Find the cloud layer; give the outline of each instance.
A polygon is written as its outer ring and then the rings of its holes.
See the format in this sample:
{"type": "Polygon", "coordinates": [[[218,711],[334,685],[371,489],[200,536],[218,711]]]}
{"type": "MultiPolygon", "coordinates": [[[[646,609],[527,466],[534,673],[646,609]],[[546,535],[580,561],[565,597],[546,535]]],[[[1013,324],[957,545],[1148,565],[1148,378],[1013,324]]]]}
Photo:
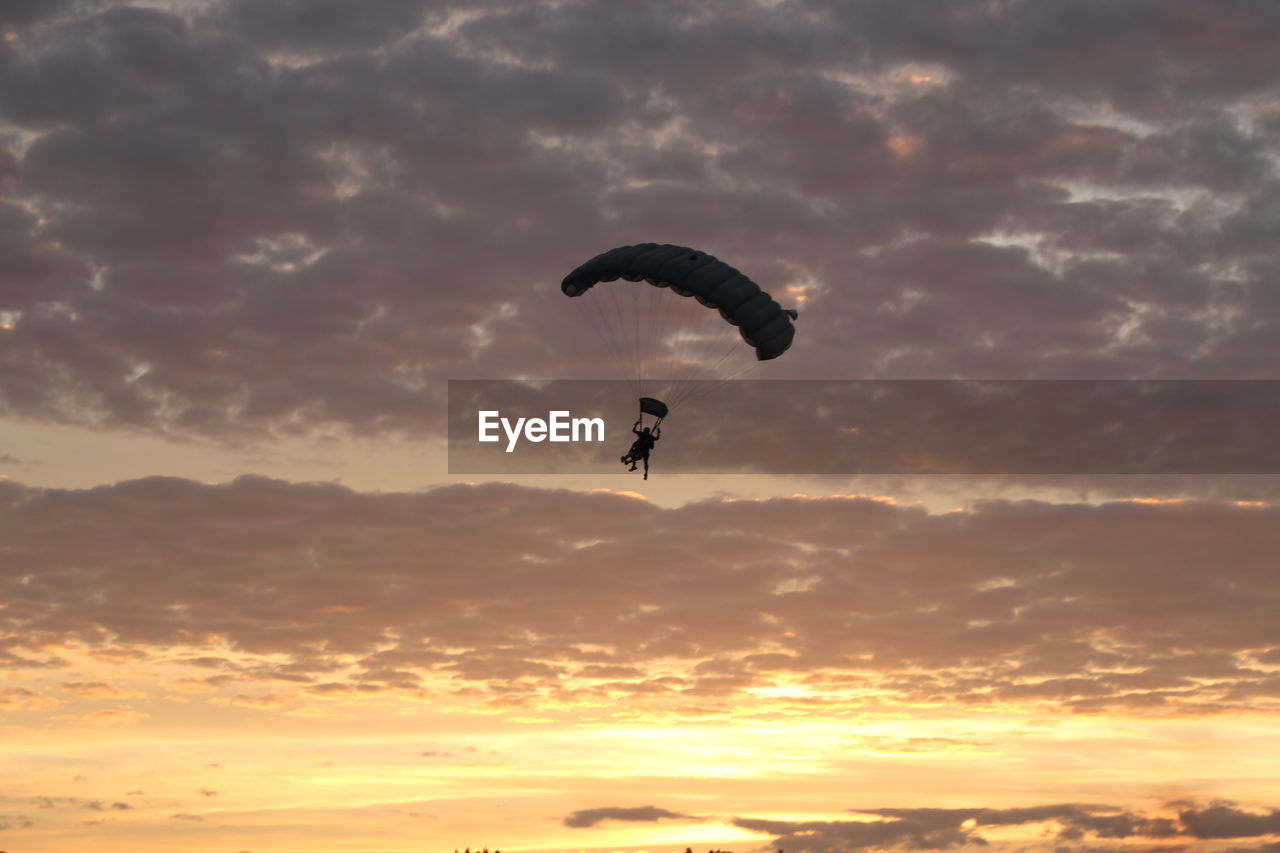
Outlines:
{"type": "MultiPolygon", "coordinates": [[[[1004,828],[1050,825],[1058,850],[1141,849],[1129,841],[1157,845],[1149,849],[1198,849],[1196,842],[1219,838],[1260,839],[1277,834],[1276,809],[1267,814],[1252,813],[1229,804],[1206,806],[1183,802],[1169,805],[1170,816],[1146,814],[1113,806],[1090,804],[1059,804],[1024,808],[996,809],[897,808],[858,810],[861,814],[881,818],[876,820],[809,822],[737,819],[735,826],[775,836],[773,844],[800,851],[853,851],[886,847],[910,850],[934,850],[962,846],[990,846],[983,834],[1004,828]],[[1210,823],[1220,819],[1223,835],[1208,827],[1210,823]],[[1115,847],[1096,846],[1110,841],[1115,847]],[[1169,842],[1182,842],[1170,848],[1169,842]]],[[[1234,849],[1266,851],[1275,843],[1234,849]]]]}
{"type": "Polygon", "coordinates": [[[157,477],[84,491],[39,490],[3,482],[0,648],[9,667],[59,668],[57,648],[72,643],[111,655],[136,653],[185,662],[192,677],[213,685],[269,685],[279,695],[392,691],[466,695],[501,704],[624,702],[668,708],[729,700],[750,709],[753,689],[788,685],[799,707],[873,707],[885,702],[1056,709],[1069,712],[1194,713],[1273,708],[1280,691],[1274,560],[1280,528],[1271,506],[1205,502],[1119,502],[1093,506],[995,502],[942,516],[863,497],[709,500],[669,510],[623,495],[534,489],[501,484],[443,487],[419,494],[361,494],[330,485],[296,485],[250,477],[220,487],[157,477]]]}
{"type": "Polygon", "coordinates": [[[8,3],[0,76],[0,402],[10,415],[229,440],[341,430],[375,434],[435,430],[444,377],[618,375],[624,367],[597,346],[554,288],[561,275],[597,251],[619,244],[666,239],[712,250],[806,310],[798,343],[772,375],[843,377],[1275,377],[1277,175],[1277,11],[1257,2],[954,3],[931,16],[889,1],[677,4],[380,2],[376,13],[345,3],[234,2],[164,7],[8,3]]]}
{"type": "MultiPolygon", "coordinates": [[[[1253,846],[1231,848],[1240,851],[1270,851],[1276,844],[1265,839],[1280,834],[1280,809],[1258,813],[1224,801],[1207,805],[1177,800],[1152,813],[1101,804],[1068,803],[1012,808],[873,808],[852,810],[860,816],[854,820],[801,821],[740,817],[732,819],[734,827],[773,836],[771,846],[801,853],[833,853],[883,849],[909,850],[937,850],[967,846],[990,847],[995,844],[998,849],[1043,849],[1023,840],[1011,844],[1009,839],[989,840],[990,833],[1019,828],[1050,843],[1042,848],[1060,851],[1093,850],[1169,850],[1208,849],[1203,842],[1230,839],[1253,841],[1253,846]]],[[[563,820],[565,825],[576,828],[594,827],[604,820],[649,822],[660,819],[701,820],[652,806],[634,808],[602,807],[575,812],[563,820]]]]}

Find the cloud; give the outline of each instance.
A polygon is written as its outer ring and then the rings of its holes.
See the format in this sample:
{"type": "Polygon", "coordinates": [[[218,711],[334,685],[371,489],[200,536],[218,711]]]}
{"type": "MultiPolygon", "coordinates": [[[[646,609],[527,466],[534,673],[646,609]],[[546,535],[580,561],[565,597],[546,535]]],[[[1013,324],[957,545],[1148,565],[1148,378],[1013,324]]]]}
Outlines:
{"type": "Polygon", "coordinates": [[[119,706],[112,708],[104,708],[83,714],[63,714],[52,717],[54,720],[82,725],[100,726],[119,725],[129,725],[150,719],[152,715],[129,706],[119,706]]]}
{"type": "Polygon", "coordinates": [[[1215,806],[1203,809],[1188,803],[1175,817],[1153,815],[1109,805],[1064,803],[1020,808],[891,808],[857,809],[858,814],[878,816],[881,820],[799,821],[740,818],[733,820],[736,827],[774,836],[772,845],[814,853],[857,850],[873,847],[890,847],[911,850],[929,850],[972,845],[987,847],[996,843],[980,834],[986,829],[1045,826],[1054,839],[1057,851],[1131,851],[1187,848],[1187,844],[1169,844],[1178,839],[1201,839],[1211,837],[1260,837],[1274,833],[1265,816],[1242,812],[1230,806],[1215,806]],[[1233,834],[1218,836],[1204,834],[1203,812],[1220,813],[1233,834]],[[1127,842],[1115,847],[1099,847],[1096,842],[1103,839],[1127,842]]]}
{"type": "Polygon", "coordinates": [[[921,826],[909,821],[885,821],[867,822],[845,821],[811,821],[799,822],[739,818],[733,824],[741,829],[775,835],[773,843],[808,852],[858,850],[870,847],[886,847],[901,846],[911,849],[934,850],[966,845],[986,846],[986,842],[971,831],[960,828],[933,828],[921,826]]]}
{"type": "Polygon", "coordinates": [[[1280,834],[1280,809],[1273,809],[1265,813],[1249,812],[1238,808],[1231,804],[1217,804],[1206,807],[1190,807],[1179,811],[1179,820],[1189,833],[1198,838],[1238,838],[1280,834]]]}
{"type": "Polygon", "coordinates": [[[58,700],[26,687],[7,687],[0,689],[0,707],[9,710],[20,708],[44,708],[55,707],[59,704],[58,700]]]}
{"type": "Polygon", "coordinates": [[[971,820],[975,826],[1012,826],[1052,820],[1062,824],[1067,835],[1087,833],[1106,838],[1127,838],[1131,837],[1166,838],[1180,834],[1176,822],[1167,818],[1154,818],[1114,807],[1091,804],[1063,804],[1038,807],[1003,809],[874,809],[867,812],[900,821],[912,822],[935,828],[959,827],[971,820]]]}
{"type": "Polygon", "coordinates": [[[131,810],[133,807],[123,802],[113,802],[109,803],[94,800],[84,803],[82,808],[98,811],[104,811],[113,810],[118,811],[131,810]]]}
{"type": "Polygon", "coordinates": [[[566,817],[563,822],[565,826],[576,828],[592,827],[606,820],[637,822],[654,822],[664,819],[699,820],[692,816],[670,811],[652,806],[641,807],[603,807],[576,811],[566,817]]]}
{"type": "Polygon", "coordinates": [[[441,13],[449,10],[451,3],[424,3],[419,0],[393,0],[370,7],[368,16],[353,16],[343,3],[323,0],[301,3],[296,2],[260,3],[249,0],[232,0],[222,8],[227,27],[253,42],[270,47],[350,49],[354,47],[375,46],[386,40],[395,40],[425,21],[429,12],[441,13]]]}
{"type": "MultiPolygon", "coordinates": [[[[1280,687],[1267,662],[1274,654],[1276,508],[1228,501],[1116,501],[1099,504],[993,501],[942,515],[868,496],[711,499],[669,509],[608,492],[583,493],[500,484],[446,486],[419,493],[361,494],[339,486],[244,477],[221,486],[154,477],[76,492],[0,483],[0,523],[12,567],[0,577],[0,632],[15,668],[39,664],[31,650],[43,645],[143,649],[133,668],[171,659],[220,701],[274,711],[301,699],[348,694],[467,695],[502,703],[615,702],[671,707],[672,697],[732,702],[743,712],[762,700],[750,690],[785,685],[809,695],[801,703],[939,703],[972,708],[1015,706],[1078,713],[1209,713],[1265,707],[1280,687]]],[[[138,720],[138,712],[121,706],[84,719],[138,720]]]]}
{"type": "Polygon", "coordinates": [[[69,5],[69,0],[11,0],[0,11],[0,23],[7,25],[28,25],[42,18],[56,15],[69,5]]]}
{"type": "Polygon", "coordinates": [[[112,698],[116,699],[129,698],[143,698],[146,694],[140,691],[123,689],[107,682],[72,681],[61,683],[61,688],[80,698],[93,699],[112,698]]]}
{"type": "Polygon", "coordinates": [[[887,1],[675,4],[381,2],[374,12],[339,3],[225,1],[190,10],[117,4],[8,4],[0,56],[0,260],[9,273],[0,287],[0,400],[21,417],[235,443],[310,434],[439,435],[442,380],[464,376],[620,376],[626,361],[593,345],[555,287],[562,274],[600,249],[652,239],[694,244],[727,258],[772,290],[801,289],[808,300],[796,349],[768,370],[779,377],[1274,377],[1275,318],[1276,114],[1268,99],[1280,16],[1263,3],[1085,2],[1062,7],[964,0],[925,18],[887,1]]]}

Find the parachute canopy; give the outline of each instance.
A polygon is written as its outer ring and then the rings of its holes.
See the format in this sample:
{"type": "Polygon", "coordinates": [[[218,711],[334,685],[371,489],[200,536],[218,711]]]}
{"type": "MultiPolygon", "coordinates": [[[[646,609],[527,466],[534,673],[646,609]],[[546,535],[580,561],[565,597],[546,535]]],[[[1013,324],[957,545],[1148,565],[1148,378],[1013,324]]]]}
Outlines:
{"type": "Polygon", "coordinates": [[[681,296],[692,297],[706,307],[717,309],[725,320],[738,327],[742,338],[755,349],[757,359],[762,361],[777,358],[791,346],[795,332],[792,322],[798,314],[793,310],[785,310],[756,284],[732,266],[707,253],[685,247],[668,244],[645,243],[619,247],[598,255],[569,273],[562,281],[562,292],[571,297],[581,296],[598,283],[621,279],[638,282],[642,280],[656,287],[667,288],[681,296]]]}
{"type": "Polygon", "coordinates": [[[668,413],[668,406],[660,400],[650,397],[642,397],[638,400],[641,413],[651,415],[660,420],[666,417],[668,413]]]}

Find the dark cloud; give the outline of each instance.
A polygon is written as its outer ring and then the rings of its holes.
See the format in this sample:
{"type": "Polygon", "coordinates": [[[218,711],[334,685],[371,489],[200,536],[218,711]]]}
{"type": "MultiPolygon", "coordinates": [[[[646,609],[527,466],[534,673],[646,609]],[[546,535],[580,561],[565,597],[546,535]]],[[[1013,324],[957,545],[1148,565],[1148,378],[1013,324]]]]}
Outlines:
{"type": "Polygon", "coordinates": [[[1180,810],[1178,816],[1180,822],[1192,836],[1199,838],[1238,838],[1280,834],[1280,809],[1273,809],[1265,813],[1255,813],[1240,809],[1231,804],[1216,804],[1211,806],[1198,808],[1193,807],[1180,810]]]}
{"type": "Polygon", "coordinates": [[[234,441],[342,429],[365,434],[438,430],[441,379],[468,376],[619,374],[621,363],[596,354],[553,286],[568,269],[604,247],[653,239],[698,245],[731,260],[769,288],[808,287],[800,342],[771,375],[883,377],[1274,377],[1276,175],[1276,10],[1258,2],[1016,3],[956,2],[934,16],[889,1],[742,3],[376,3],[227,0],[180,12],[118,4],[7,4],[0,65],[0,256],[8,273],[0,291],[0,402],[21,416],[234,441]]]}
{"type": "Polygon", "coordinates": [[[967,845],[986,846],[985,840],[970,831],[956,828],[925,828],[906,821],[865,822],[845,821],[815,821],[797,822],[738,818],[733,824],[741,829],[775,835],[774,843],[812,853],[823,851],[856,851],[868,848],[901,846],[910,849],[935,850],[967,845]]]}
{"type": "MultiPolygon", "coordinates": [[[[819,821],[795,821],[736,818],[734,826],[774,836],[773,845],[809,853],[829,853],[888,847],[910,850],[932,850],[971,845],[988,847],[991,843],[980,833],[993,828],[1048,824],[1052,828],[1056,851],[1086,853],[1187,849],[1191,845],[1171,841],[1212,837],[1258,837],[1272,834],[1264,816],[1244,813],[1226,805],[1202,809],[1189,805],[1175,818],[1146,814],[1110,805],[1069,803],[1006,809],[896,808],[856,809],[859,814],[884,818],[880,820],[819,821]],[[1230,836],[1205,836],[1200,814],[1221,811],[1234,826],[1230,836]],[[1096,844],[1103,839],[1127,842],[1112,848],[1096,844]],[[1261,817],[1263,822],[1246,822],[1261,817]]],[[[1264,850],[1273,845],[1265,844],[1255,848],[1237,848],[1264,850]]]]}
{"type": "Polygon", "coordinates": [[[71,5],[70,0],[8,0],[0,9],[0,25],[13,26],[29,25],[42,18],[55,16],[71,5]]]}
{"type": "Polygon", "coordinates": [[[1267,44],[1280,32],[1280,19],[1254,0],[1233,0],[1212,7],[1150,0],[1118,5],[1096,0],[1060,5],[967,2],[951,5],[941,14],[926,15],[887,0],[836,5],[812,4],[829,12],[855,35],[858,46],[883,62],[908,61],[935,63],[972,83],[1006,90],[1045,91],[1085,99],[1160,119],[1221,97],[1235,97],[1264,92],[1275,83],[1280,66],[1267,44]],[[1224,55],[1239,55],[1239,64],[1221,62],[1224,55]]]}
{"type": "Polygon", "coordinates": [[[157,477],[82,491],[40,490],[2,481],[1,632],[11,668],[41,664],[31,647],[76,642],[87,648],[136,648],[192,665],[192,674],[214,688],[270,682],[278,703],[302,688],[316,693],[459,690],[501,702],[617,698],[670,703],[671,695],[750,702],[746,690],[796,676],[837,702],[849,675],[893,701],[985,706],[1009,703],[1083,712],[1167,713],[1251,708],[1275,697],[1280,684],[1263,662],[1275,647],[1277,521],[1273,506],[1215,502],[1064,504],[995,501],[945,515],[864,497],[708,500],[668,510],[624,495],[533,489],[511,485],[449,486],[418,494],[360,494],[336,485],[298,485],[249,476],[219,487],[157,477]],[[206,654],[206,637],[220,637],[236,651],[234,660],[206,654]],[[664,658],[684,664],[654,679],[647,666],[664,658]]]}
{"type": "Polygon", "coordinates": [[[411,33],[424,19],[429,11],[446,11],[458,3],[431,3],[420,0],[386,0],[367,6],[363,14],[353,15],[350,5],[341,0],[231,0],[225,6],[226,24],[231,30],[255,43],[274,48],[309,48],[356,49],[375,46],[411,33]]]}
{"type": "Polygon", "coordinates": [[[1154,818],[1110,806],[1091,804],[1063,804],[1037,807],[1002,809],[874,809],[864,812],[921,826],[930,831],[949,828],[957,829],[970,820],[977,827],[1013,826],[1054,820],[1063,826],[1062,832],[1072,835],[1090,834],[1102,838],[1168,838],[1183,834],[1176,821],[1162,817],[1154,818]]]}
{"type": "MultiPolygon", "coordinates": [[[[11,795],[0,795],[0,810],[33,808],[51,811],[68,810],[79,811],[108,812],[133,811],[134,807],[125,802],[117,801],[89,800],[72,797],[48,796],[16,796],[11,795]]],[[[16,828],[28,829],[35,826],[36,822],[21,814],[0,814],[0,831],[16,828]]],[[[83,822],[88,825],[104,822],[100,820],[83,822]]]]}
{"type": "Polygon", "coordinates": [[[33,701],[43,699],[42,695],[38,692],[29,688],[19,687],[7,687],[0,690],[0,706],[20,706],[25,705],[33,701]]]}
{"type": "Polygon", "coordinates": [[[576,811],[566,817],[563,822],[565,826],[576,828],[592,827],[606,820],[636,822],[654,822],[664,819],[698,820],[691,816],[651,806],[641,807],[601,807],[576,811]]]}

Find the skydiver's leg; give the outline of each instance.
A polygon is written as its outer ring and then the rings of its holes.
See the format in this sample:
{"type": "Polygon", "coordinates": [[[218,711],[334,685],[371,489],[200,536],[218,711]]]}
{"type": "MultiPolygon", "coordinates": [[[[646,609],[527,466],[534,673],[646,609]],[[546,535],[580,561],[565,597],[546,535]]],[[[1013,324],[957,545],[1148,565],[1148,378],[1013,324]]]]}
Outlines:
{"type": "Polygon", "coordinates": [[[647,454],[644,457],[644,474],[643,479],[647,481],[649,470],[649,458],[647,454]]]}

